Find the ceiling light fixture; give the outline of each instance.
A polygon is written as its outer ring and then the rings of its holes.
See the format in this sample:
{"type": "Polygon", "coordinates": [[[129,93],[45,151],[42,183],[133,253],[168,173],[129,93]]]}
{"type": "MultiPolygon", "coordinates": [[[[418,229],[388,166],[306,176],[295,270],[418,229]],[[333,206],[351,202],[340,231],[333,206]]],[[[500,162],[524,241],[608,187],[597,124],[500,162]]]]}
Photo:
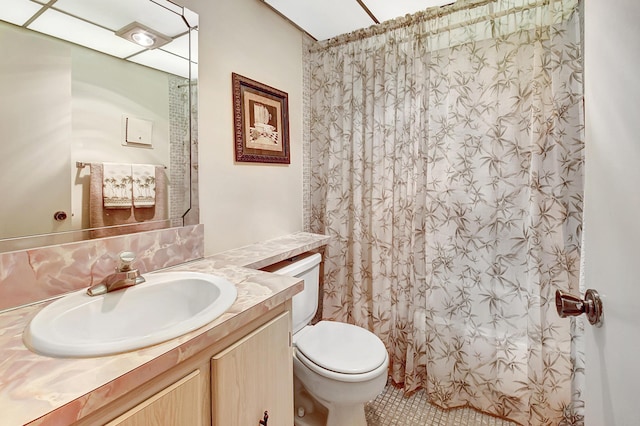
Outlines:
{"type": "Polygon", "coordinates": [[[134,22],[115,32],[116,35],[139,45],[147,49],[154,49],[164,45],[172,41],[170,37],[164,35],[144,25],[137,22],[134,22]]]}
{"type": "Polygon", "coordinates": [[[148,34],[145,32],[134,32],[131,36],[132,40],[138,44],[144,47],[149,47],[153,45],[155,41],[154,37],[152,35],[148,34]]]}

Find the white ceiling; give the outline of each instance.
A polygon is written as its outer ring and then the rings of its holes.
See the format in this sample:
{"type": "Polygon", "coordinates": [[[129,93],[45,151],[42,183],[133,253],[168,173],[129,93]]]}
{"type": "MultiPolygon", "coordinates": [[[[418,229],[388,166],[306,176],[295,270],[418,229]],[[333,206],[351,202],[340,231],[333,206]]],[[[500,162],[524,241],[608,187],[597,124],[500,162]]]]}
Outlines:
{"type": "MultiPolygon", "coordinates": [[[[177,5],[170,0],[2,0],[3,5],[0,9],[0,20],[62,39],[137,63],[185,77],[189,76],[189,36],[180,16],[184,11],[190,14],[189,25],[197,27],[197,15],[177,5]],[[148,50],[115,35],[116,31],[135,21],[141,23],[171,38],[172,42],[157,49],[148,50]]],[[[452,3],[455,0],[261,0],[317,40],[324,40],[395,18],[427,9],[452,3]]],[[[198,29],[191,35],[191,61],[197,64],[198,29]]],[[[194,71],[198,67],[192,67],[192,78],[196,77],[194,71]]]]}
{"type": "MultiPolygon", "coordinates": [[[[0,9],[0,19],[9,23],[46,34],[114,56],[184,77],[189,77],[189,33],[181,15],[185,13],[190,26],[197,27],[197,15],[167,0],[2,0],[3,5],[0,9]],[[169,43],[156,49],[148,50],[115,34],[115,32],[135,21],[147,26],[173,40],[169,43]]],[[[197,63],[197,31],[192,31],[191,42],[192,62],[197,63]]]]}
{"type": "Polygon", "coordinates": [[[456,0],[262,0],[267,4],[317,40],[324,40],[359,29],[368,27],[375,24],[430,8],[453,3],[456,0]]]}

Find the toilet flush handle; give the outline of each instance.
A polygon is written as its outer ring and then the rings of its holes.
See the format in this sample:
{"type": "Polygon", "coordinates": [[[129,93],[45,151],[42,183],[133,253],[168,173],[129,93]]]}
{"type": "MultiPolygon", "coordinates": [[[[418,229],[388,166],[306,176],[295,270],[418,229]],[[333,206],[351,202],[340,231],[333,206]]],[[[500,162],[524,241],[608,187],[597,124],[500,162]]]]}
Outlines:
{"type": "Polygon", "coordinates": [[[577,296],[557,290],[555,296],[555,302],[558,315],[562,318],[570,316],[577,316],[585,313],[590,323],[598,327],[602,325],[603,308],[601,300],[597,291],[591,289],[586,290],[584,300],[577,296]]]}

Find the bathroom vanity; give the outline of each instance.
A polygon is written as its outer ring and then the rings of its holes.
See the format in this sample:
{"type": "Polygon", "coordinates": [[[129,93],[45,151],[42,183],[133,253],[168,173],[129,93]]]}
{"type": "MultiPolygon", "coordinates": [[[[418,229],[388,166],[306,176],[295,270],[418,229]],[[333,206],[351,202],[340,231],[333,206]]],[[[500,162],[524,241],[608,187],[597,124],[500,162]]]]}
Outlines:
{"type": "Polygon", "coordinates": [[[261,318],[240,328],[214,344],[148,382],[90,414],[75,424],[82,425],[93,425],[100,424],[129,426],[170,424],[183,425],[231,425],[258,424],[266,411],[273,424],[293,425],[293,384],[290,333],[290,313],[286,303],[270,311],[261,318]]]}
{"type": "Polygon", "coordinates": [[[291,298],[303,288],[303,282],[296,278],[267,273],[258,269],[305,252],[322,250],[328,239],[324,236],[305,233],[298,233],[176,266],[169,270],[211,273],[227,279],[236,285],[238,296],[231,308],[216,320],[194,331],[160,344],[121,354],[90,358],[51,358],[31,352],[23,343],[22,332],[28,323],[48,302],[23,307],[0,314],[0,401],[3,425],[94,425],[98,424],[121,425],[168,424],[223,425],[259,424],[267,411],[271,425],[293,425],[291,322],[291,298]]]}

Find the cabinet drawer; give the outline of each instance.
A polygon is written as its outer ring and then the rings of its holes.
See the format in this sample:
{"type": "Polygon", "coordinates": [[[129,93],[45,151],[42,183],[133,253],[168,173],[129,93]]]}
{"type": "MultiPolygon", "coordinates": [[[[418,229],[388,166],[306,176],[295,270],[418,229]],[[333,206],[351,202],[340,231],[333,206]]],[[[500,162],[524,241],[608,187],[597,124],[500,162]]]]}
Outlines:
{"type": "Polygon", "coordinates": [[[136,406],[110,422],[105,426],[145,426],[152,425],[165,426],[185,425],[202,426],[200,406],[201,397],[200,371],[196,370],[185,377],[136,406]]]}

